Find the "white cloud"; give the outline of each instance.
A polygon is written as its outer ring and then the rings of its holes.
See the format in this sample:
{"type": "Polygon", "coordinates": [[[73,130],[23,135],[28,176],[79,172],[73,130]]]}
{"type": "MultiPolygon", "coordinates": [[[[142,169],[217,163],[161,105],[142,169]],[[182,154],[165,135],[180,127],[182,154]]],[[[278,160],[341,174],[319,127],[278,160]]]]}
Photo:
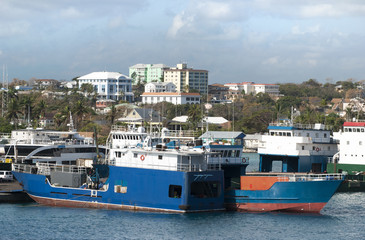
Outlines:
{"type": "Polygon", "coordinates": [[[228,18],[233,15],[232,14],[232,5],[228,2],[220,2],[206,1],[202,1],[201,3],[200,1],[196,7],[197,13],[198,13],[202,14],[205,18],[212,19],[223,19],[228,18]]]}
{"type": "Polygon", "coordinates": [[[123,26],[124,20],[121,16],[117,16],[111,19],[110,20],[108,24],[110,28],[117,28],[121,26],[122,24],[123,26]]]}
{"type": "Polygon", "coordinates": [[[307,28],[303,30],[301,30],[300,26],[296,25],[292,27],[292,34],[299,35],[307,34],[308,33],[312,33],[310,34],[316,33],[320,31],[320,25],[318,24],[314,26],[305,27],[307,28]]]}
{"type": "Polygon", "coordinates": [[[277,56],[273,57],[272,57],[264,60],[263,63],[265,65],[273,65],[278,63],[279,61],[279,57],[277,56]]]}
{"type": "Polygon", "coordinates": [[[253,0],[252,4],[257,11],[263,11],[265,14],[278,16],[281,17],[322,18],[333,18],[347,16],[365,16],[365,2],[360,0],[334,0],[330,1],[324,0],[308,0],[304,1],[280,0],[253,0]]]}
{"type": "Polygon", "coordinates": [[[241,35],[242,29],[240,25],[245,17],[243,5],[241,1],[232,0],[222,1],[217,1],[205,0],[203,1],[191,1],[186,8],[179,13],[175,15],[167,34],[169,38],[192,39],[196,39],[200,40],[204,39],[215,40],[226,40],[237,39],[241,35]]]}
{"type": "Polygon", "coordinates": [[[65,9],[62,9],[60,14],[61,14],[62,17],[67,18],[77,18],[81,17],[82,14],[74,7],[69,7],[65,9]]]}
{"type": "Polygon", "coordinates": [[[25,21],[20,21],[16,22],[11,22],[3,23],[0,29],[0,36],[2,37],[6,37],[22,35],[26,33],[27,33],[28,30],[30,26],[30,23],[25,21]]]}
{"type": "Polygon", "coordinates": [[[182,12],[174,17],[172,24],[169,29],[168,32],[168,36],[172,38],[175,38],[180,30],[185,27],[191,27],[192,22],[194,21],[194,17],[192,16],[186,16],[185,12],[182,12]]]}

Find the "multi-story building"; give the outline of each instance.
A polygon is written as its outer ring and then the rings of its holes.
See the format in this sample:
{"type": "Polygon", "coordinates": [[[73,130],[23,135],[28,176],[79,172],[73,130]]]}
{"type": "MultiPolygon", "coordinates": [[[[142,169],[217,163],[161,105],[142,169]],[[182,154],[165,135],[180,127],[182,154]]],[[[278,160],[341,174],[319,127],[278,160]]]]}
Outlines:
{"type": "Polygon", "coordinates": [[[199,93],[191,93],[171,92],[162,92],[158,93],[152,92],[146,92],[141,95],[143,104],[155,104],[157,103],[166,101],[176,105],[179,104],[200,104],[200,101],[201,97],[199,93]]]}
{"type": "Polygon", "coordinates": [[[78,82],[79,89],[83,84],[89,84],[93,85],[94,89],[96,92],[99,99],[110,99],[118,101],[123,100],[130,102],[134,101],[134,95],[132,91],[132,79],[124,75],[117,72],[94,72],[77,78],[78,82]]]}
{"type": "Polygon", "coordinates": [[[133,79],[133,84],[137,84],[139,80],[140,81],[146,83],[151,83],[149,82],[156,81],[160,82],[163,78],[165,69],[169,69],[169,67],[163,64],[137,64],[130,67],[129,68],[129,77],[133,79]]]}
{"type": "Polygon", "coordinates": [[[147,83],[145,86],[145,92],[176,92],[176,85],[171,82],[150,82],[152,83],[147,83]]]}
{"type": "Polygon", "coordinates": [[[254,93],[255,88],[254,88],[253,84],[255,83],[251,82],[243,82],[241,83],[228,83],[223,85],[230,88],[229,89],[229,90],[241,93],[243,90],[244,92],[244,94],[249,94],[254,93]]]}
{"type": "Polygon", "coordinates": [[[253,84],[254,88],[255,94],[262,93],[266,93],[270,95],[277,96],[280,94],[279,87],[279,85],[275,84],[253,84]]]}
{"type": "Polygon", "coordinates": [[[244,94],[253,94],[255,95],[259,93],[267,93],[274,96],[278,96],[280,93],[279,89],[279,85],[273,84],[256,84],[253,82],[244,82],[240,83],[228,83],[223,85],[229,88],[232,92],[233,91],[240,93],[244,91],[244,94]]]}
{"type": "Polygon", "coordinates": [[[214,102],[219,102],[223,101],[227,99],[227,94],[229,89],[230,88],[221,84],[211,84],[213,85],[208,85],[208,97],[209,101],[214,102]]]}
{"type": "Polygon", "coordinates": [[[187,86],[190,90],[194,89],[197,90],[201,94],[208,94],[208,70],[198,70],[190,68],[187,68],[187,64],[183,63],[181,64],[177,64],[177,68],[171,68],[164,71],[164,82],[171,82],[175,84],[177,92],[182,92],[186,90],[187,86]]]}

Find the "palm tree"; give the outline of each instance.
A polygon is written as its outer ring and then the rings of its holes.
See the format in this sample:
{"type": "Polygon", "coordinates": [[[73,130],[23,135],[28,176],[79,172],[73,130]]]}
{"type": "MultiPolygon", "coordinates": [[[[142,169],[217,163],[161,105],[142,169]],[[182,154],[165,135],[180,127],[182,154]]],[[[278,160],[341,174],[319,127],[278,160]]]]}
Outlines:
{"type": "Polygon", "coordinates": [[[113,125],[115,120],[117,111],[116,110],[114,103],[111,107],[110,111],[109,111],[107,116],[105,117],[110,120],[110,124],[113,125]]]}
{"type": "Polygon", "coordinates": [[[8,104],[8,107],[6,115],[6,119],[14,123],[16,130],[17,128],[19,116],[17,115],[21,113],[19,105],[17,100],[15,99],[11,99],[8,104]]]}
{"type": "Polygon", "coordinates": [[[85,107],[84,102],[80,100],[78,100],[75,104],[72,109],[73,115],[74,113],[77,117],[76,125],[79,127],[81,126],[81,123],[83,119],[84,115],[85,114],[89,112],[90,112],[89,108],[85,107]]]}
{"type": "Polygon", "coordinates": [[[191,127],[195,130],[197,128],[198,124],[202,119],[202,113],[199,105],[197,104],[193,104],[195,105],[191,105],[188,111],[188,117],[187,121],[190,123],[191,127]]]}
{"type": "Polygon", "coordinates": [[[46,109],[48,106],[45,101],[46,100],[41,99],[43,100],[39,101],[36,107],[38,114],[39,112],[39,117],[41,118],[45,116],[46,112],[46,109]]]}
{"type": "Polygon", "coordinates": [[[27,117],[28,119],[28,124],[30,123],[31,115],[33,100],[30,96],[24,96],[21,101],[20,103],[24,108],[24,121],[27,117]]]}
{"type": "Polygon", "coordinates": [[[54,116],[54,122],[56,123],[57,127],[60,127],[61,125],[65,120],[66,117],[66,119],[68,118],[61,113],[56,113],[54,116]]]}
{"type": "Polygon", "coordinates": [[[351,121],[351,120],[353,116],[352,108],[351,107],[347,107],[349,108],[346,108],[346,119],[347,121],[351,121]]]}

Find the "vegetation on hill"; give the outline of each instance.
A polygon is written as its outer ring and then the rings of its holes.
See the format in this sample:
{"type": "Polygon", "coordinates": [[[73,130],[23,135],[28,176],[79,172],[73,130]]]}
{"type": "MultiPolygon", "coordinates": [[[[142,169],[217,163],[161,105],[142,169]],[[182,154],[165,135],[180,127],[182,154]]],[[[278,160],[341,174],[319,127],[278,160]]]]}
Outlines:
{"type": "MultiPolygon", "coordinates": [[[[242,131],[248,134],[252,133],[265,132],[269,123],[291,118],[292,109],[301,113],[294,118],[295,122],[308,124],[321,123],[333,126],[336,131],[342,126],[344,119],[334,112],[330,112],[332,98],[339,98],[364,97],[364,92],[361,83],[356,83],[350,80],[338,82],[334,84],[329,83],[321,84],[312,78],[300,84],[287,83],[280,85],[280,92],[283,96],[277,99],[272,98],[268,94],[246,95],[242,94],[229,104],[215,104],[208,111],[203,105],[175,105],[165,102],[144,107],[151,107],[160,112],[165,126],[175,116],[188,115],[187,129],[198,129],[204,115],[211,116],[221,116],[232,122],[229,130],[242,131]],[[338,85],[342,86],[341,93],[335,89],[338,85]]],[[[101,140],[105,140],[112,124],[125,113],[126,109],[118,110],[113,106],[108,114],[100,115],[95,113],[96,95],[90,86],[85,85],[80,89],[48,89],[54,92],[59,91],[59,95],[52,94],[47,96],[40,91],[32,91],[27,94],[23,92],[17,92],[12,86],[7,93],[8,99],[7,108],[0,117],[0,132],[9,132],[13,129],[24,128],[29,124],[34,127],[38,127],[41,119],[52,117],[54,121],[54,130],[67,130],[71,113],[76,127],[79,131],[92,131],[96,128],[101,140]]],[[[143,91],[143,83],[139,83],[134,89],[138,98],[143,91]]],[[[346,110],[347,117],[353,117],[354,113],[350,110],[346,110]]],[[[217,126],[211,125],[210,130],[216,130],[217,126]]],[[[363,113],[359,112],[356,116],[362,118],[363,113]]]]}

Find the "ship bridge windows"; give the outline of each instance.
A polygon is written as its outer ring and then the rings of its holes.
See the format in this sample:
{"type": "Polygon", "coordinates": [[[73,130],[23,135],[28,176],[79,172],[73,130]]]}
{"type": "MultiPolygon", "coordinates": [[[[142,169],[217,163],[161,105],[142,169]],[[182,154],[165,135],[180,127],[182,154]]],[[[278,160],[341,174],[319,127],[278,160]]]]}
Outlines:
{"type": "Polygon", "coordinates": [[[291,132],[280,132],[274,131],[269,134],[272,136],[291,136],[291,132]]]}
{"type": "Polygon", "coordinates": [[[169,197],[172,198],[181,198],[182,188],[182,186],[178,185],[170,185],[169,188],[169,197]]]}

